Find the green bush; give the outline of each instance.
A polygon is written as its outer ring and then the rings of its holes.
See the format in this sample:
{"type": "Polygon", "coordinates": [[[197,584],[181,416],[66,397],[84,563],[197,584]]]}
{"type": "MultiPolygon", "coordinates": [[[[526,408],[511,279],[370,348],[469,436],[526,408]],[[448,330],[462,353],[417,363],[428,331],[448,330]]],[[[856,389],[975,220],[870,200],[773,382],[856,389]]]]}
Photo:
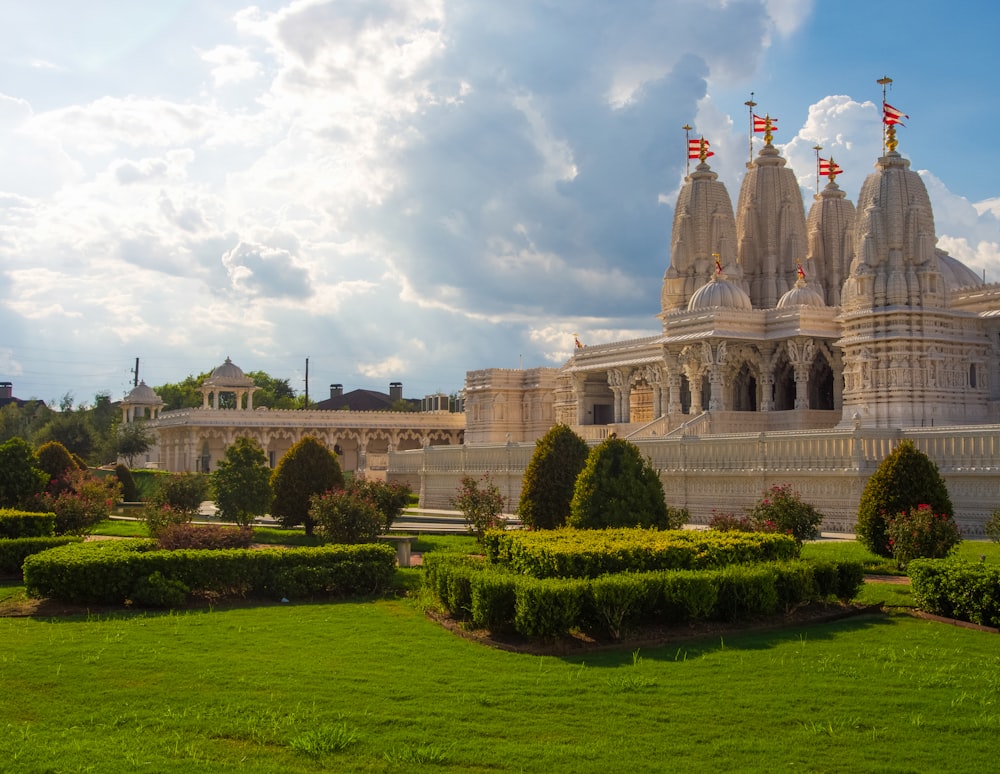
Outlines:
{"type": "Polygon", "coordinates": [[[792,559],[799,555],[799,546],[791,536],[759,533],[719,533],[711,531],[667,531],[636,529],[579,530],[564,528],[559,530],[490,532],[484,537],[484,552],[489,563],[508,567],[515,572],[536,577],[596,577],[607,573],[709,568],[732,564],[792,559]]]}
{"type": "Polygon", "coordinates": [[[957,559],[915,559],[909,564],[908,569],[914,599],[919,607],[926,612],[988,626],[1000,626],[1000,567],[957,559]]]}
{"type": "Polygon", "coordinates": [[[535,529],[550,529],[564,526],[569,515],[576,480],[587,460],[589,449],[585,441],[565,424],[557,424],[536,442],[535,450],[525,472],[517,513],[525,526],[535,529]]]}
{"type": "Polygon", "coordinates": [[[151,499],[152,504],[163,506],[168,506],[172,509],[192,516],[197,513],[202,502],[209,498],[209,478],[206,474],[190,472],[188,473],[174,473],[160,479],[158,489],[151,499]]]}
{"type": "Polygon", "coordinates": [[[115,466],[114,473],[121,486],[122,498],[123,502],[134,502],[138,501],[138,492],[135,480],[130,470],[126,465],[120,463],[115,466]]]}
{"type": "Polygon", "coordinates": [[[398,482],[385,482],[361,478],[353,478],[345,487],[347,492],[359,496],[373,504],[377,509],[380,515],[381,521],[378,532],[383,533],[390,531],[393,523],[401,515],[405,507],[409,504],[412,493],[408,485],[398,482]]]}
{"type": "Polygon", "coordinates": [[[984,527],[985,535],[993,541],[1000,543],[1000,509],[996,509],[991,514],[984,527]]]}
{"type": "Polygon", "coordinates": [[[936,513],[927,505],[921,505],[898,514],[889,519],[887,531],[890,548],[899,568],[905,568],[911,560],[918,558],[945,558],[962,540],[955,520],[948,514],[936,513]]]}
{"type": "Polygon", "coordinates": [[[346,544],[369,543],[376,541],[384,522],[383,516],[376,505],[362,495],[353,493],[340,489],[335,489],[322,494],[312,495],[309,517],[316,525],[316,532],[325,542],[346,544]]]}
{"type": "Polygon", "coordinates": [[[49,479],[49,486],[61,479],[65,478],[68,472],[78,470],[77,466],[70,453],[63,444],[57,441],[50,441],[43,444],[34,452],[38,462],[38,467],[46,473],[49,479]]]}
{"type": "Polygon", "coordinates": [[[658,474],[641,454],[637,446],[623,439],[609,437],[590,451],[585,466],[577,478],[570,507],[569,525],[577,528],[598,529],[613,527],[649,527],[664,529],[668,524],[668,514],[661,481],[658,474]]]}
{"type": "Polygon", "coordinates": [[[749,566],[730,566],[719,571],[718,580],[718,596],[713,616],[729,622],[773,614],[778,608],[780,598],[777,588],[778,574],[773,566],[760,564],[749,566]]]}
{"type": "Polygon", "coordinates": [[[49,481],[48,475],[38,467],[38,461],[29,444],[21,438],[15,437],[0,445],[0,508],[13,508],[28,504],[36,496],[44,491],[49,481]]]}
{"type": "Polygon", "coordinates": [[[36,537],[49,537],[55,534],[56,515],[51,512],[33,512],[8,509],[0,509],[0,539],[10,539],[36,537]]]}
{"type": "Polygon", "coordinates": [[[264,597],[367,594],[385,589],[395,572],[395,550],[390,545],[326,546],[311,548],[248,550],[158,550],[155,541],[131,539],[69,545],[27,557],[24,562],[24,581],[29,594],[38,597],[51,597],[74,603],[120,604],[131,598],[142,582],[158,570],[166,579],[186,585],[193,594],[212,593],[227,596],[260,596],[264,597]]]}
{"type": "Polygon", "coordinates": [[[885,557],[893,557],[889,543],[888,522],[893,516],[921,505],[928,505],[936,513],[954,516],[953,508],[944,482],[935,464],[908,439],[902,441],[882,462],[867,482],[862,494],[857,515],[856,533],[859,541],[873,553],[885,557]]]}
{"type": "Polygon", "coordinates": [[[630,628],[646,621],[671,625],[712,618],[734,621],[755,618],[805,603],[823,601],[837,593],[843,599],[854,598],[863,581],[862,568],[858,562],[780,562],[693,571],[661,571],[607,575],[592,579],[534,578],[458,555],[427,555],[425,585],[454,617],[471,621],[472,626],[514,630],[531,637],[555,637],[575,629],[603,636],[619,637],[630,628]]]}
{"type": "Polygon", "coordinates": [[[146,524],[149,535],[154,538],[158,537],[161,531],[170,526],[188,524],[192,521],[192,512],[177,509],[165,504],[147,503],[142,508],[138,517],[146,524]]]}
{"type": "Polygon", "coordinates": [[[819,528],[823,520],[823,515],[810,504],[802,502],[800,495],[787,484],[771,486],[750,510],[748,514],[749,521],[755,529],[792,535],[799,543],[819,537],[819,528]]]}
{"type": "Polygon", "coordinates": [[[121,487],[116,477],[110,476],[100,478],[78,468],[67,472],[62,480],[64,484],[56,493],[47,493],[40,496],[39,501],[41,507],[55,513],[56,519],[55,530],[57,534],[85,534],[94,526],[108,517],[113,507],[121,498],[121,487]]]}
{"type": "Polygon", "coordinates": [[[164,577],[160,571],[155,571],[145,578],[140,578],[132,592],[130,602],[143,607],[181,608],[186,604],[190,590],[184,583],[164,577]]]}
{"type": "Polygon", "coordinates": [[[519,584],[515,603],[514,628],[520,634],[531,637],[551,638],[564,635],[578,625],[584,608],[588,585],[587,581],[575,579],[547,578],[519,584]]]}
{"type": "Polygon", "coordinates": [[[272,514],[286,529],[302,524],[307,535],[312,535],[316,524],[309,513],[311,496],[335,489],[343,489],[345,484],[344,477],[335,454],[314,437],[305,436],[288,450],[272,473],[271,486],[273,491],[272,514]]]}
{"type": "Polygon", "coordinates": [[[73,542],[81,542],[83,538],[76,536],[59,536],[57,537],[26,537],[11,539],[0,539],[0,574],[9,575],[20,575],[24,559],[28,556],[73,542]]]}
{"type": "Polygon", "coordinates": [[[217,469],[211,476],[219,518],[242,527],[250,527],[257,517],[266,514],[270,508],[273,496],[270,483],[271,473],[266,455],[257,441],[241,436],[226,448],[224,459],[220,460],[217,469]]]}

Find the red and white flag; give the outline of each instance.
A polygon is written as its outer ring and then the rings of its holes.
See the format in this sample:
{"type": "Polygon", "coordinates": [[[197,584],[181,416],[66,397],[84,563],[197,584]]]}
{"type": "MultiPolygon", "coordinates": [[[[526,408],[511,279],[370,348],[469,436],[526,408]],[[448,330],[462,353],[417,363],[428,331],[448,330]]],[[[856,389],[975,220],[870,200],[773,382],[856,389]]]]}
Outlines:
{"type": "Polygon", "coordinates": [[[714,152],[709,151],[709,142],[703,138],[690,140],[688,142],[689,159],[696,159],[701,157],[702,150],[704,149],[705,153],[705,157],[713,156],[714,152]]]}
{"type": "Polygon", "coordinates": [[[910,117],[886,102],[883,102],[883,121],[885,125],[889,126],[898,124],[903,126],[902,119],[910,117]]]}
{"type": "Polygon", "coordinates": [[[835,162],[831,159],[829,160],[821,158],[819,160],[819,174],[822,176],[833,176],[843,174],[842,168],[835,162]]]}
{"type": "Polygon", "coordinates": [[[753,114],[753,131],[756,133],[772,131],[777,131],[776,123],[778,119],[768,116],[763,118],[753,114]]]}

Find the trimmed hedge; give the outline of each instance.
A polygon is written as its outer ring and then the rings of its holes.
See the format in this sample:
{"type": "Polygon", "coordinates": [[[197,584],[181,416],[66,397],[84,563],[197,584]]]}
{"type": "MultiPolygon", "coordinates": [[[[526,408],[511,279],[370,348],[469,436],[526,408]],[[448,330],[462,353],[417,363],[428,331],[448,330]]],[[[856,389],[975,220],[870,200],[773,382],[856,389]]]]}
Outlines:
{"type": "Polygon", "coordinates": [[[29,537],[0,540],[0,574],[9,575],[20,575],[25,558],[49,549],[69,544],[82,542],[83,538],[78,536],[65,536],[47,537],[29,537]]]}
{"type": "Polygon", "coordinates": [[[914,598],[920,608],[926,612],[986,626],[1000,626],[1000,567],[956,559],[915,559],[909,563],[907,569],[914,598]]]}
{"type": "Polygon", "coordinates": [[[682,530],[666,531],[643,529],[580,530],[568,528],[548,531],[490,531],[484,537],[484,551],[489,562],[532,577],[591,578],[610,573],[715,568],[736,564],[789,560],[798,557],[799,547],[793,537],[781,534],[682,530]]]}
{"type": "Polygon", "coordinates": [[[453,617],[471,621],[473,626],[501,630],[510,629],[529,637],[557,637],[575,629],[618,637],[631,627],[644,623],[675,625],[691,621],[710,619],[730,621],[746,620],[833,597],[846,600],[855,597],[863,583],[863,568],[859,562],[814,562],[801,560],[730,566],[713,569],[611,574],[589,579],[575,578],[534,578],[463,556],[443,554],[425,556],[426,584],[453,617]]]}
{"type": "Polygon", "coordinates": [[[51,537],[55,534],[56,515],[50,512],[44,513],[21,511],[10,509],[0,509],[0,539],[11,539],[35,537],[51,537]]]}
{"type": "Polygon", "coordinates": [[[28,557],[24,563],[24,579],[29,596],[50,597],[73,603],[121,604],[134,599],[137,591],[143,602],[149,601],[150,589],[171,591],[167,596],[176,599],[176,591],[183,588],[193,593],[211,592],[229,596],[305,597],[317,594],[345,596],[378,592],[388,585],[395,572],[395,549],[388,544],[338,545],[310,548],[250,550],[243,549],[158,551],[154,540],[132,539],[71,545],[28,557]]]}

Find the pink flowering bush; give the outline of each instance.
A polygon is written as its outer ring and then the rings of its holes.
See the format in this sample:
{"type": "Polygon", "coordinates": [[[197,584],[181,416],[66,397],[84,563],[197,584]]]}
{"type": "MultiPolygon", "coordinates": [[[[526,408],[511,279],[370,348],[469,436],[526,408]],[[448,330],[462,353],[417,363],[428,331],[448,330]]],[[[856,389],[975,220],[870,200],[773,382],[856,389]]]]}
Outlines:
{"type": "Polygon", "coordinates": [[[481,483],[470,476],[463,477],[455,496],[451,500],[452,505],[462,513],[469,529],[481,543],[484,533],[491,529],[503,528],[505,524],[502,514],[506,505],[506,500],[488,473],[482,476],[481,483]]]}
{"type": "Polygon", "coordinates": [[[945,558],[961,540],[959,530],[953,518],[948,513],[935,513],[930,505],[923,504],[897,514],[888,521],[889,548],[899,567],[904,569],[910,561],[917,558],[945,558]]]}
{"type": "Polygon", "coordinates": [[[756,531],[775,532],[791,535],[798,543],[819,537],[819,529],[824,517],[815,507],[802,501],[800,495],[787,484],[771,486],[749,511],[748,516],[756,531]]]}
{"type": "Polygon", "coordinates": [[[341,489],[333,489],[324,493],[313,495],[310,499],[309,517],[316,523],[317,534],[327,542],[342,544],[372,543],[376,541],[385,523],[379,507],[371,498],[360,492],[341,489]]]}

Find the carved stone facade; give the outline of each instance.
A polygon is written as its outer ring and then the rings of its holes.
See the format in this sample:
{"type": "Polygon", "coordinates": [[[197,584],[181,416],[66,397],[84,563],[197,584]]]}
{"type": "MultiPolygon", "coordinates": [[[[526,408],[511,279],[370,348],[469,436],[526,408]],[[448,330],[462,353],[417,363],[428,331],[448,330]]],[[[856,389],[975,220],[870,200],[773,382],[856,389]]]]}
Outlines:
{"type": "MultiPolygon", "coordinates": [[[[1000,497],[1000,472],[993,457],[984,461],[975,448],[996,449],[1000,425],[1000,285],[982,283],[975,273],[936,247],[933,212],[922,179],[892,146],[863,184],[856,209],[833,180],[816,196],[807,217],[795,175],[768,141],[744,176],[735,214],[727,190],[704,160],[684,181],[675,207],[670,259],[661,290],[662,333],[641,339],[579,348],[561,368],[535,369],[523,383],[501,371],[473,371],[466,382],[478,405],[546,406],[538,415],[481,411],[469,415],[463,465],[482,466],[476,446],[508,442],[502,475],[509,488],[519,491],[516,447],[526,449],[555,422],[565,423],[591,442],[613,433],[639,443],[662,473],[668,500],[706,520],[711,507],[743,509],[770,483],[800,483],[804,497],[832,516],[828,528],[851,528],[860,490],[879,459],[860,459],[831,471],[821,451],[830,437],[861,444],[868,433],[892,443],[931,428],[939,429],[927,451],[947,476],[964,531],[975,534],[1000,497]],[[951,470],[938,457],[949,437],[960,438],[977,462],[957,458],[951,470]],[[800,449],[801,459],[779,461],[770,456],[776,447],[800,449]]],[[[423,483],[433,506],[440,485],[423,483]]],[[[410,456],[397,455],[401,467],[414,465],[410,456]]],[[[429,476],[452,475],[431,466],[429,476]]]]}

